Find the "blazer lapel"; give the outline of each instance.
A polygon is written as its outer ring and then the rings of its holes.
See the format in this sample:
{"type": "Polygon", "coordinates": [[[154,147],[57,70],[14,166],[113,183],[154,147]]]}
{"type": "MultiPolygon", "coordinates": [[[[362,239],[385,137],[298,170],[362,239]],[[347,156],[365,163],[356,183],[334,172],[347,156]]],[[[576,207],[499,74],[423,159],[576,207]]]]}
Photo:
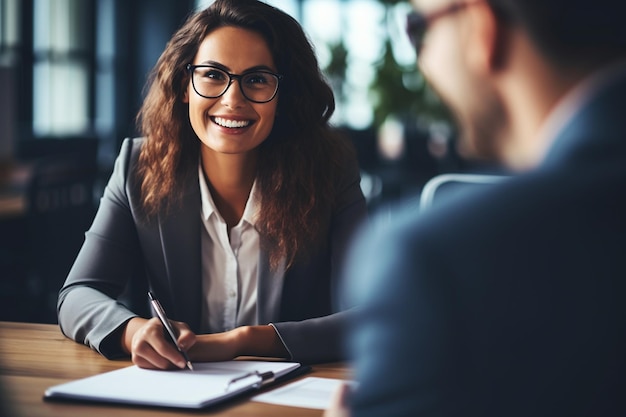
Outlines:
{"type": "Polygon", "coordinates": [[[201,282],[200,233],[201,229],[200,214],[200,196],[197,176],[195,181],[189,181],[181,202],[181,206],[173,209],[167,217],[159,216],[159,231],[169,287],[173,309],[170,314],[178,320],[185,321],[195,333],[200,330],[201,316],[201,282]]]}
{"type": "Polygon", "coordinates": [[[271,271],[269,264],[269,257],[265,250],[261,250],[259,261],[259,275],[257,283],[257,314],[259,324],[266,324],[277,321],[280,316],[281,300],[285,271],[285,262],[283,259],[275,271],[271,271]]]}

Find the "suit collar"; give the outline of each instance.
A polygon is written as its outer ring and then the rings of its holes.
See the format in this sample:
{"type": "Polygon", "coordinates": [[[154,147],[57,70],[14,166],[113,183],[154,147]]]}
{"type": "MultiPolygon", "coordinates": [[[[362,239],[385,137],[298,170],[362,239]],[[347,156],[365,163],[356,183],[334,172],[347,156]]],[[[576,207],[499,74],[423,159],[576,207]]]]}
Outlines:
{"type": "Polygon", "coordinates": [[[622,78],[626,73],[626,60],[611,65],[592,74],[584,79],[561,99],[550,113],[541,127],[539,134],[540,141],[549,145],[576,115],[599,93],[608,86],[622,78]]]}
{"type": "Polygon", "coordinates": [[[200,299],[201,287],[200,230],[200,197],[197,177],[191,176],[190,181],[184,181],[185,187],[179,206],[172,209],[168,215],[159,215],[159,231],[169,287],[169,291],[172,295],[173,317],[188,323],[192,330],[199,331],[201,310],[200,299]]]}
{"type": "Polygon", "coordinates": [[[572,158],[576,160],[586,158],[599,152],[605,154],[613,149],[615,156],[623,156],[623,148],[626,143],[623,139],[626,133],[626,118],[622,112],[626,105],[626,64],[623,62],[599,73],[586,81],[578,90],[570,95],[570,100],[579,99],[575,102],[565,103],[560,111],[564,114],[569,113],[567,119],[560,122],[556,133],[541,165],[545,168],[564,162],[570,163],[572,158]],[[569,112],[562,109],[569,106],[569,112]]]}

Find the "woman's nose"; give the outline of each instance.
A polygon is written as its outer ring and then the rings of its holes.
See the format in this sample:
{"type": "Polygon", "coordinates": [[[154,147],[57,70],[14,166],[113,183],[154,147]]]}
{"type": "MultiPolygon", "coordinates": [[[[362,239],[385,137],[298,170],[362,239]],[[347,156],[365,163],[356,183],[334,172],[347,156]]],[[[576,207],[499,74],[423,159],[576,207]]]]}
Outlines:
{"type": "Polygon", "coordinates": [[[247,100],[243,94],[240,87],[239,80],[233,79],[230,84],[226,91],[220,98],[222,104],[229,107],[234,108],[239,107],[245,104],[247,100]]]}

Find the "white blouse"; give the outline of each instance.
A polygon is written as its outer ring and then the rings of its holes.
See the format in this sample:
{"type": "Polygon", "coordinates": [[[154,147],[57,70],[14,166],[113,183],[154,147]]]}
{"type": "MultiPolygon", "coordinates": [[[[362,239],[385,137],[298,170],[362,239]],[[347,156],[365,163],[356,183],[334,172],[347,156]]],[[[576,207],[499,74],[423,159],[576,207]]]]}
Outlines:
{"type": "Polygon", "coordinates": [[[232,228],[229,235],[226,222],[216,208],[203,172],[201,164],[199,164],[199,180],[201,196],[201,218],[204,226],[201,233],[202,267],[202,291],[203,295],[202,312],[202,332],[213,333],[227,331],[240,326],[258,324],[257,309],[257,287],[260,251],[259,234],[255,228],[255,219],[258,208],[258,200],[255,196],[255,184],[253,186],[242,217],[238,224],[232,228]]]}

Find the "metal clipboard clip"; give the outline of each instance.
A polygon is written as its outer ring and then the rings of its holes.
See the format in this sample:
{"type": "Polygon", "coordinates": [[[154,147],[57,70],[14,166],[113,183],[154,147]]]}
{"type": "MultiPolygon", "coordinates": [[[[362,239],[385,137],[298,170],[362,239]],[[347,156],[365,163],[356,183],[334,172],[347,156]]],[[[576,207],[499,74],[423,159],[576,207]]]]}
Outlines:
{"type": "Polygon", "coordinates": [[[228,391],[232,384],[236,383],[247,378],[255,376],[257,377],[257,381],[252,385],[253,388],[258,389],[265,385],[270,383],[275,380],[275,376],[274,372],[268,371],[270,372],[261,373],[257,371],[252,371],[237,377],[233,378],[229,381],[227,383],[225,387],[225,391],[228,391]]]}

